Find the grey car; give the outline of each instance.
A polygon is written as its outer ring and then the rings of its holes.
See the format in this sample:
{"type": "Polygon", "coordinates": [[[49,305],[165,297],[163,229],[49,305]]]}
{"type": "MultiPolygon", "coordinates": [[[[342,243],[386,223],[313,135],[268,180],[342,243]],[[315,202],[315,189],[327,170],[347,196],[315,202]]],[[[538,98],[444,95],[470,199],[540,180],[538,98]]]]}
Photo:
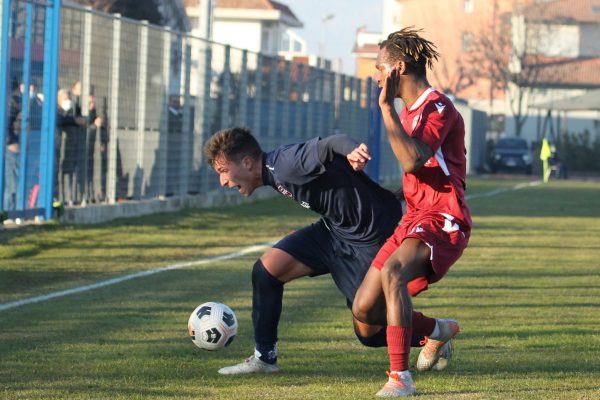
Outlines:
{"type": "Polygon", "coordinates": [[[491,160],[490,164],[492,172],[505,171],[516,171],[523,172],[530,175],[532,171],[532,155],[526,140],[518,137],[507,137],[505,138],[501,138],[497,141],[491,154],[491,160]]]}

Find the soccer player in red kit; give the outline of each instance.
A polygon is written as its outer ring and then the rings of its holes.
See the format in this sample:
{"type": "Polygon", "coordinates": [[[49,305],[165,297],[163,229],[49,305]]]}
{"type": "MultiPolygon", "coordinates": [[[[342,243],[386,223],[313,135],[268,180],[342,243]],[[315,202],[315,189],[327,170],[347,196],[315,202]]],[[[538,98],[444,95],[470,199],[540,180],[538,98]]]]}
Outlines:
{"type": "Polygon", "coordinates": [[[462,254],[467,245],[472,224],[469,209],[464,199],[466,170],[465,131],[462,117],[448,98],[430,86],[426,77],[426,70],[439,55],[435,49],[435,45],[419,35],[419,31],[410,27],[391,34],[381,43],[377,59],[375,79],[382,89],[379,100],[385,126],[392,149],[403,167],[403,190],[406,203],[406,213],[397,229],[380,250],[357,292],[353,308],[354,316],[363,323],[362,336],[371,336],[378,330],[386,329],[390,368],[386,385],[376,395],[380,397],[400,397],[414,395],[416,391],[408,366],[411,337],[412,333],[425,335],[428,339],[419,356],[416,370],[423,371],[431,370],[439,359],[441,350],[459,333],[459,325],[454,319],[433,319],[413,310],[411,298],[442,278],[462,254]],[[399,116],[394,107],[395,98],[401,98],[405,105],[399,116]]]}

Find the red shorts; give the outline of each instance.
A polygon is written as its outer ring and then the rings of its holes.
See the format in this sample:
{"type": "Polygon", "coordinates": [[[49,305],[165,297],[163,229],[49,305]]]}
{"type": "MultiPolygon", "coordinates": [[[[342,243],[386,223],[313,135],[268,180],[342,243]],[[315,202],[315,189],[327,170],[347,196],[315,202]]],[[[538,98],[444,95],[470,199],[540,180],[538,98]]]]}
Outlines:
{"type": "Polygon", "coordinates": [[[379,251],[372,263],[373,267],[381,270],[384,263],[406,238],[416,238],[427,244],[431,250],[430,258],[433,274],[426,277],[420,277],[408,282],[409,295],[414,296],[427,289],[429,283],[433,283],[439,281],[462,254],[468,243],[470,230],[460,226],[452,216],[440,213],[429,213],[427,214],[408,214],[403,217],[401,223],[387,240],[379,251]]]}

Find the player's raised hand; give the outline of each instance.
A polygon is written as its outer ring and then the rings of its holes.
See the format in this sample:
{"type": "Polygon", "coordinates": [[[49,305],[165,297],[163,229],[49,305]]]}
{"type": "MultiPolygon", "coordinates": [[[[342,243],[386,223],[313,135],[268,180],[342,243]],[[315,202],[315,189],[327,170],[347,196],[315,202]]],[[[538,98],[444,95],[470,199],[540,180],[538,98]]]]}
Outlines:
{"type": "Polygon", "coordinates": [[[346,156],[350,164],[355,171],[359,171],[363,169],[368,161],[372,159],[368,151],[368,147],[363,143],[362,143],[346,156]]]}
{"type": "Polygon", "coordinates": [[[398,97],[399,88],[401,71],[396,67],[394,67],[386,73],[384,75],[383,81],[380,83],[382,88],[379,98],[379,103],[380,107],[387,106],[392,106],[393,108],[395,98],[398,97]]]}

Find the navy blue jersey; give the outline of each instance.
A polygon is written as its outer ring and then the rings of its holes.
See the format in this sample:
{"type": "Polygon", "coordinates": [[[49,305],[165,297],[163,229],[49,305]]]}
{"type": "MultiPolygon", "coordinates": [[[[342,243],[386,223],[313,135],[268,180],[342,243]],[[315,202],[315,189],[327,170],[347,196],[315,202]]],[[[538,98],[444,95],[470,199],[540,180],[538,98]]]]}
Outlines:
{"type": "Polygon", "coordinates": [[[321,138],[315,138],[304,143],[281,146],[273,151],[265,154],[263,160],[263,183],[272,187],[283,195],[294,199],[303,206],[320,214],[327,226],[335,236],[345,241],[358,245],[382,244],[394,231],[402,215],[401,205],[393,193],[381,187],[369,178],[365,173],[354,171],[345,156],[334,154],[328,157],[319,154],[318,143],[321,138]]]}

